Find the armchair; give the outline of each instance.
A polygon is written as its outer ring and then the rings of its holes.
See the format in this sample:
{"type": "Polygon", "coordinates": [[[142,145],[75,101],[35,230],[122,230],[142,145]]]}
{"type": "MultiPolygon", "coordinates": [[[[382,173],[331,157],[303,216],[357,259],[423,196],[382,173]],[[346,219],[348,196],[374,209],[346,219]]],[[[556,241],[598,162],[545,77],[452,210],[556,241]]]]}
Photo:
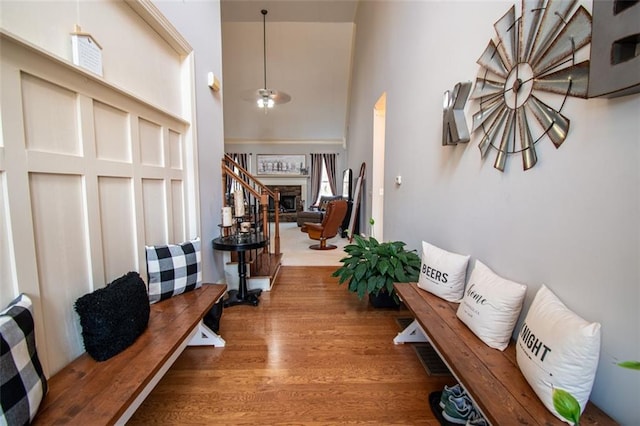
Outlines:
{"type": "MultiPolygon", "coordinates": [[[[329,202],[333,200],[338,200],[344,198],[341,196],[321,196],[318,204],[310,206],[308,211],[299,211],[296,216],[296,219],[298,227],[302,227],[306,223],[321,223],[324,217],[326,208],[329,202]]],[[[304,229],[302,232],[306,232],[304,229]]]]}
{"type": "Polygon", "coordinates": [[[347,212],[347,201],[343,199],[330,201],[328,204],[321,224],[308,222],[304,223],[303,230],[306,231],[311,239],[320,241],[320,243],[309,246],[309,248],[316,250],[329,250],[338,248],[334,245],[327,245],[326,240],[336,236],[347,212]]]}

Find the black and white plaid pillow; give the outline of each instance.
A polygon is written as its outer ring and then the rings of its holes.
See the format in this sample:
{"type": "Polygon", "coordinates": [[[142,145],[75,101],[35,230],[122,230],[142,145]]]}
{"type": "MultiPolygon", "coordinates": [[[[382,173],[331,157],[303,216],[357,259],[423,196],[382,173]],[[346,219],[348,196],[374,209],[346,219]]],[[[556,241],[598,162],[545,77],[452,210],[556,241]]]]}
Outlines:
{"type": "Polygon", "coordinates": [[[201,256],[201,245],[200,238],[177,245],[147,246],[146,251],[149,292],[149,300],[151,304],[188,291],[194,290],[202,285],[201,256]]]}
{"type": "Polygon", "coordinates": [[[4,310],[0,314],[0,403],[1,407],[0,424],[15,425],[22,425],[27,424],[33,419],[42,400],[47,391],[47,381],[36,351],[34,323],[32,312],[32,302],[26,295],[21,294],[4,310]]]}

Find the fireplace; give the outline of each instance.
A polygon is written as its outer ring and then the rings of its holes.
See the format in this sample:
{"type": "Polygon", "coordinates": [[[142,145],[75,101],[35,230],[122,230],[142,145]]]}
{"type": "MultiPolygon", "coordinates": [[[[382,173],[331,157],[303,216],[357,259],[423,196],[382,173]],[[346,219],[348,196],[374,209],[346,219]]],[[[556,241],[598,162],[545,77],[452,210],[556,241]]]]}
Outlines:
{"type": "MultiPolygon", "coordinates": [[[[302,189],[300,185],[266,185],[269,189],[275,192],[276,190],[280,192],[280,198],[279,211],[282,213],[294,213],[302,210],[302,201],[301,197],[302,193],[302,189]]],[[[274,212],[274,201],[270,197],[269,202],[269,212],[274,212]]]]}
{"type": "Polygon", "coordinates": [[[281,195],[280,205],[281,211],[286,212],[296,212],[296,196],[294,195],[281,195]]]}
{"type": "MultiPolygon", "coordinates": [[[[296,202],[297,196],[293,195],[281,195],[280,204],[279,208],[281,213],[286,213],[297,212],[296,202]]],[[[274,200],[270,198],[269,201],[269,212],[274,212],[274,200]]]]}

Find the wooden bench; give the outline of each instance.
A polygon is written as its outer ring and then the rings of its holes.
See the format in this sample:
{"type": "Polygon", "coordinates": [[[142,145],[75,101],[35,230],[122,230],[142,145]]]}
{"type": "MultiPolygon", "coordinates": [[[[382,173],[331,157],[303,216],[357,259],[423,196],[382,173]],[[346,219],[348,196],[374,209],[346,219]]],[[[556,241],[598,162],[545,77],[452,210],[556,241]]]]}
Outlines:
{"type": "MultiPolygon", "coordinates": [[[[516,361],[515,341],[512,341],[504,352],[489,347],[478,338],[456,315],[458,304],[446,301],[417,287],[417,283],[396,283],[394,286],[399,297],[413,314],[415,320],[393,340],[396,344],[410,342],[429,341],[456,379],[467,392],[477,407],[491,424],[498,425],[519,424],[566,425],[547,410],[528,383],[520,371],[516,361]]],[[[588,403],[580,419],[580,425],[608,425],[616,423],[592,403],[588,403]]]]}
{"type": "Polygon", "coordinates": [[[148,327],[128,349],[105,361],[99,363],[85,353],[73,361],[48,380],[49,389],[34,420],[34,424],[63,424],[86,425],[124,424],[133,414],[177,358],[188,345],[207,345],[224,346],[224,341],[202,323],[202,318],[224,294],[227,285],[204,285],[200,288],[151,305],[148,327]]]}

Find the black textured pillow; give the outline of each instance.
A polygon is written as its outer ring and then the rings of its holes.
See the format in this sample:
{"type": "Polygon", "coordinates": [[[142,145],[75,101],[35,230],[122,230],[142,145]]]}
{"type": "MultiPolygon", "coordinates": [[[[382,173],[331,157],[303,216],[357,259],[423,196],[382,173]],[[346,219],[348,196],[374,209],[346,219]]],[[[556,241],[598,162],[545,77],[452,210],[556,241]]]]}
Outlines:
{"type": "Polygon", "coordinates": [[[131,345],[146,328],[148,323],[150,310],[149,302],[145,284],[137,272],[131,272],[117,279],[105,287],[80,297],[75,304],[76,311],[79,315],[85,349],[96,361],[104,361],[119,353],[131,345]]]}

